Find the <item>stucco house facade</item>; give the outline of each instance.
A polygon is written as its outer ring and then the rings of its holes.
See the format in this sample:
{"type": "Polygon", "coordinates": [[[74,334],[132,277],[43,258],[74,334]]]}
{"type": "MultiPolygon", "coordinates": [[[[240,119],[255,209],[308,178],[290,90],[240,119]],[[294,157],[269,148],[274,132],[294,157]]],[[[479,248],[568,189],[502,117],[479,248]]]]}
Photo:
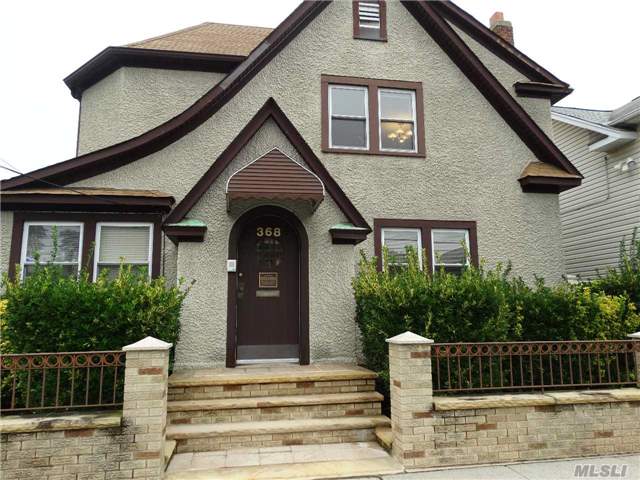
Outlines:
{"type": "Polygon", "coordinates": [[[451,2],[335,2],[304,2],[275,29],[215,24],[204,24],[123,47],[109,47],[65,79],[80,104],[77,157],[2,182],[1,268],[11,275],[28,275],[36,248],[46,260],[54,224],[65,244],[61,261],[71,273],[86,264],[92,273],[115,269],[120,261],[146,267],[151,274],[195,282],[183,308],[175,366],[189,368],[283,360],[299,362],[355,362],[359,353],[351,285],[361,250],[372,256],[385,246],[400,254],[408,244],[420,249],[425,270],[441,265],[454,272],[466,263],[512,261],[514,273],[530,280],[535,273],[555,282],[563,273],[558,193],[581,184],[582,175],[552,141],[551,105],[572,91],[567,85],[451,2]]]}
{"type": "Polygon", "coordinates": [[[586,176],[583,185],[560,194],[560,208],[563,234],[562,239],[565,266],[567,274],[586,280],[596,278],[599,273],[604,274],[608,268],[618,267],[620,242],[624,238],[629,241],[634,228],[640,228],[640,96],[614,110],[600,110],[553,106],[552,111],[554,137],[559,147],[571,161],[586,176]]]}

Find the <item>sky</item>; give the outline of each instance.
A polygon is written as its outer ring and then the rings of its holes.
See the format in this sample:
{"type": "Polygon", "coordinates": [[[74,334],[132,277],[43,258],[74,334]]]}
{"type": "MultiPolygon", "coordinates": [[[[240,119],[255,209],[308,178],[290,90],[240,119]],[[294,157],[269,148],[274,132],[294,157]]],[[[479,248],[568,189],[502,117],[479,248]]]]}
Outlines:
{"type": "MultiPolygon", "coordinates": [[[[111,0],[107,2],[71,0],[22,0],[4,3],[0,23],[0,56],[2,63],[0,78],[0,159],[25,172],[71,158],[75,153],[79,101],[72,98],[62,79],[105,48],[129,43],[207,21],[274,27],[298,5],[298,0],[235,0],[231,2],[219,0],[111,0]]],[[[500,11],[513,23],[516,46],[559,78],[571,84],[575,91],[558,105],[611,110],[640,95],[637,24],[640,13],[640,0],[610,0],[606,2],[589,0],[457,0],[457,4],[487,25],[492,12],[500,11]]],[[[0,178],[12,177],[13,173],[0,169],[0,178]]]]}

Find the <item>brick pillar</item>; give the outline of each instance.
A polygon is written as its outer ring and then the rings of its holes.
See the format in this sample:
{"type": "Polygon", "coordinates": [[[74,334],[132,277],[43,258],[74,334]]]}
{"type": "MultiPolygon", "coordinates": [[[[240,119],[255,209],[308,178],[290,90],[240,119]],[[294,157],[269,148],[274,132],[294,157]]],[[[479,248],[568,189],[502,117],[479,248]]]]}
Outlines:
{"type": "Polygon", "coordinates": [[[127,433],[134,436],[130,462],[121,462],[129,465],[134,478],[159,479],[163,477],[165,468],[164,453],[165,434],[167,410],[168,371],[169,355],[172,345],[152,337],[147,338],[122,348],[126,355],[126,361],[123,410],[123,423],[127,433]]]}
{"type": "Polygon", "coordinates": [[[638,349],[634,352],[635,358],[635,362],[636,384],[639,389],[640,387],[640,331],[628,335],[628,337],[634,340],[636,344],[638,349]]]}
{"type": "Polygon", "coordinates": [[[387,339],[389,346],[389,364],[391,399],[391,415],[393,435],[392,455],[405,466],[422,466],[428,462],[427,451],[433,449],[433,424],[432,420],[433,396],[431,369],[431,345],[434,341],[409,332],[387,339]]]}

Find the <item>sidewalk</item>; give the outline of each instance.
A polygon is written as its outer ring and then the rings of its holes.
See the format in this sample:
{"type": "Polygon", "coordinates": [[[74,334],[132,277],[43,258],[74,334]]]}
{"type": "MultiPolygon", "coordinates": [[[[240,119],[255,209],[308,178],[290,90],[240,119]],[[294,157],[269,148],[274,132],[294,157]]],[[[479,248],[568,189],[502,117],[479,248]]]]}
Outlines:
{"type": "MultiPolygon", "coordinates": [[[[640,480],[640,455],[622,455],[620,456],[610,456],[590,457],[581,459],[545,461],[503,465],[444,469],[367,478],[381,478],[385,480],[543,480],[574,480],[580,478],[615,478],[625,480],[640,480]],[[575,470],[578,465],[584,470],[575,470]]],[[[364,480],[363,476],[358,480],[364,480]]]]}

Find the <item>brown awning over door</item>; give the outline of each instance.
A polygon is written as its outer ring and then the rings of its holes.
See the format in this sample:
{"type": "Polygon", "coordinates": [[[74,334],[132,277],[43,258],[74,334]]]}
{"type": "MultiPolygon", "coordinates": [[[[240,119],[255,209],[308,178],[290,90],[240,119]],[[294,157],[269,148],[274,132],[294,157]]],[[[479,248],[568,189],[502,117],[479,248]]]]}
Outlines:
{"type": "Polygon", "coordinates": [[[316,175],[286,155],[276,148],[269,152],[235,173],[230,177],[227,186],[227,195],[228,201],[239,199],[260,199],[297,200],[310,201],[314,207],[324,199],[324,185],[316,175]]]}

